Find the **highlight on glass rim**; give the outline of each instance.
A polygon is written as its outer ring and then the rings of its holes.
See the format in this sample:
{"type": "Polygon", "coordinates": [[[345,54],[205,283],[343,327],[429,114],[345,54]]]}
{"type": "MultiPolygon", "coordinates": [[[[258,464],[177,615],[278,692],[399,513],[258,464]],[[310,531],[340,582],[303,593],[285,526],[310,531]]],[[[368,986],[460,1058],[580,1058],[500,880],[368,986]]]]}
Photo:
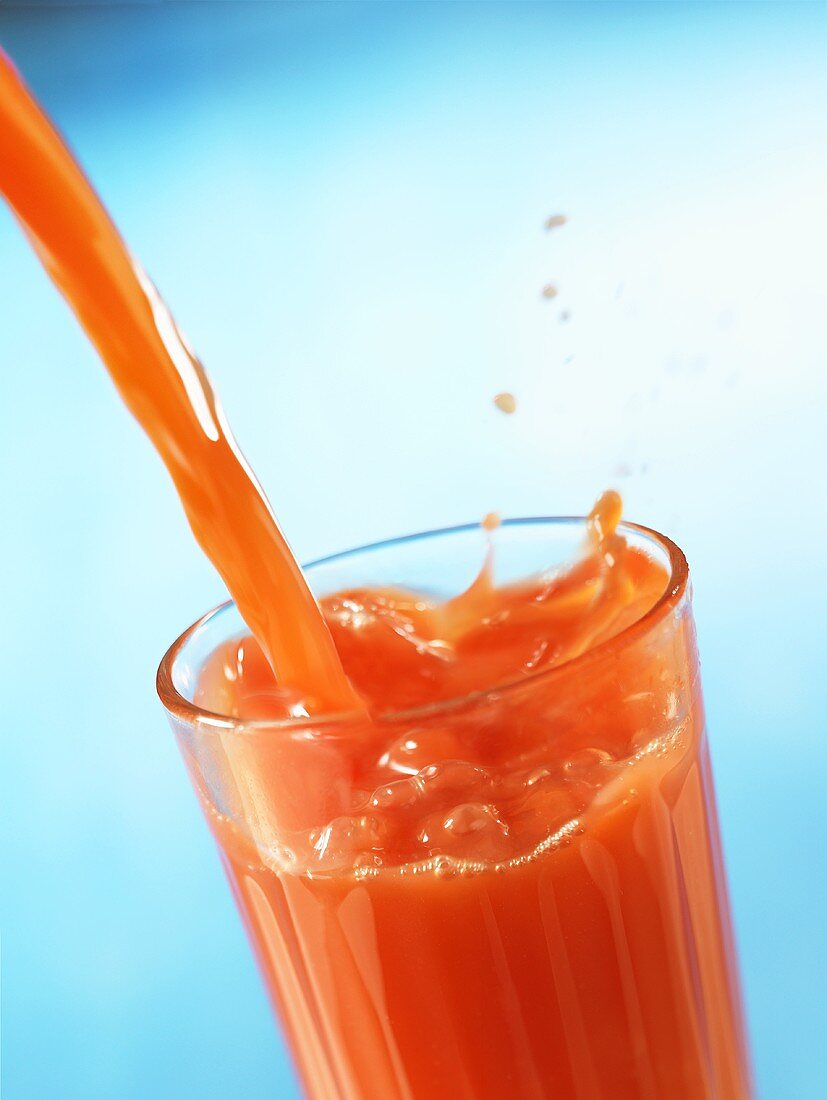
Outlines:
{"type": "Polygon", "coordinates": [[[803,2],[365,3],[0,6],[0,265],[6,592],[4,826],[3,1085],[14,1100],[225,1098],[351,1100],[808,1100],[827,1088],[819,1040],[827,1017],[820,838],[827,822],[817,760],[824,729],[820,692],[823,546],[827,543],[827,406],[826,7],[803,2]]]}

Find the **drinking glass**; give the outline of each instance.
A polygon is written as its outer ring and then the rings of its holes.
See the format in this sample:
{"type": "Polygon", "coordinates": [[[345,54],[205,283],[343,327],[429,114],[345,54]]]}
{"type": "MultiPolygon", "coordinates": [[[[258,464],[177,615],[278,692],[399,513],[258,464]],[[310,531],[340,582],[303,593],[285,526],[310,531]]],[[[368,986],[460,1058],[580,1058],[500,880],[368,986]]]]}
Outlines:
{"type": "MultiPolygon", "coordinates": [[[[751,1095],[748,1057],[703,711],[686,559],[675,543],[651,530],[624,523],[619,532],[663,567],[669,580],[659,601],[619,634],[561,665],[462,697],[366,721],[348,714],[274,721],[243,721],[198,703],[203,665],[220,645],[248,634],[233,604],[225,604],[196,622],[171,646],[159,669],[157,686],[223,862],[307,1096],[315,1100],[741,1100],[751,1095]],[[366,759],[387,772],[381,785],[365,790],[366,759]],[[394,860],[400,830],[422,858],[394,860]]],[[[394,540],[325,558],[305,568],[317,597],[360,586],[401,586],[446,599],[464,590],[478,571],[489,537],[476,524],[394,540]]],[[[552,518],[508,521],[493,535],[497,581],[518,580],[576,559],[585,539],[585,519],[552,518]]]]}

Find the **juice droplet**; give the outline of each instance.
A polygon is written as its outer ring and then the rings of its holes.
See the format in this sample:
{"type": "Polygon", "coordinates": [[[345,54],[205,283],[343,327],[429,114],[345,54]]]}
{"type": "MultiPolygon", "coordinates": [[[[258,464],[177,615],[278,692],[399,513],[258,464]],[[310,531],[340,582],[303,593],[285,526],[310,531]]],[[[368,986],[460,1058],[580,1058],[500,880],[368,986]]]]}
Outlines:
{"type": "Polygon", "coordinates": [[[616,490],[607,490],[599,498],[589,514],[588,521],[590,530],[598,543],[602,543],[614,534],[622,517],[622,498],[616,490]]]}
{"type": "Polygon", "coordinates": [[[561,227],[568,222],[568,216],[564,214],[554,214],[547,218],[544,223],[544,228],[548,231],[561,227]]]}
{"type": "Polygon", "coordinates": [[[558,294],[558,289],[554,284],[550,283],[543,286],[541,293],[543,298],[549,300],[556,298],[558,294]]]}
{"type": "Polygon", "coordinates": [[[517,406],[516,397],[511,393],[507,392],[503,392],[497,394],[494,398],[494,404],[500,411],[508,415],[513,414],[516,410],[517,406]]]}
{"type": "Polygon", "coordinates": [[[486,531],[491,532],[495,531],[501,524],[502,520],[500,514],[496,512],[488,512],[481,521],[481,525],[486,531]]]}

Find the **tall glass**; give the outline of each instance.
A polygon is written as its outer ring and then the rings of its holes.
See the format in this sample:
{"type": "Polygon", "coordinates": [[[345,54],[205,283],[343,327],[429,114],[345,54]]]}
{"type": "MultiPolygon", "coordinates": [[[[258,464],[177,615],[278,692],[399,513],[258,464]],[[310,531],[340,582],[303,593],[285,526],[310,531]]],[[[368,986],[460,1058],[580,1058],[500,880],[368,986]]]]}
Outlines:
{"type": "MultiPolygon", "coordinates": [[[[219,644],[247,633],[232,604],[204,616],[170,648],[159,669],[158,688],[209,822],[306,1092],[314,1100],[552,1100],[742,1100],[752,1092],[704,721],[686,559],[669,539],[639,527],[623,524],[625,537],[663,565],[670,580],[658,603],[615,638],[557,667],[470,696],[382,718],[369,729],[351,716],[244,723],[198,706],[199,672],[219,644]],[[387,835],[403,822],[427,842],[427,858],[401,866],[385,859],[387,835]],[[374,791],[358,787],[364,757],[387,762],[391,781],[374,791]],[[504,830],[523,847],[504,859],[497,843],[504,830]],[[461,859],[440,836],[462,840],[461,859]]],[[[317,596],[361,585],[401,585],[450,598],[465,588],[479,567],[485,535],[472,526],[392,541],[325,559],[306,569],[317,596]]],[[[575,558],[584,536],[583,519],[509,521],[496,534],[497,579],[508,582],[575,558]]]]}

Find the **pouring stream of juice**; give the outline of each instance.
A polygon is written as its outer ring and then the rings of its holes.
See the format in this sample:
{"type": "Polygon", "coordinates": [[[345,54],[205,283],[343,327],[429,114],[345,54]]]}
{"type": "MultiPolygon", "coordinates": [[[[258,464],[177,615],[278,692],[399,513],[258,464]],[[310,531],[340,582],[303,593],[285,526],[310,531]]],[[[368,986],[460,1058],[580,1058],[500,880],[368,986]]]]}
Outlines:
{"type": "Polygon", "coordinates": [[[66,298],[107,367],[121,395],[150,438],[172,476],[195,537],[224,580],[241,613],[267,655],[280,684],[299,691],[303,708],[315,712],[358,709],[361,704],[343,671],[330,633],[262,490],[236,444],[214,390],[153,284],[131,254],[69,150],[26,88],[7,57],[0,50],[0,190],[23,225],[49,275],[66,298]]]}

